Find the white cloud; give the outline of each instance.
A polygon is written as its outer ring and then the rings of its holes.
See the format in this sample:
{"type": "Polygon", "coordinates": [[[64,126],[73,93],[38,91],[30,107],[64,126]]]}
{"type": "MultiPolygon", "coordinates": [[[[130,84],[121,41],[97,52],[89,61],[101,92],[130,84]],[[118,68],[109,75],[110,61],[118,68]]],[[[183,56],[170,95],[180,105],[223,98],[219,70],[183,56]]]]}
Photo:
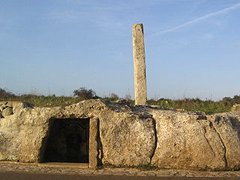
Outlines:
{"type": "Polygon", "coordinates": [[[153,34],[146,37],[147,38],[153,37],[163,34],[176,31],[177,30],[185,27],[192,24],[197,23],[206,19],[216,16],[227,13],[236,9],[240,8],[240,3],[233,5],[224,9],[211,13],[205,15],[201,17],[197,18],[194,19],[179,25],[168,29],[159,31],[153,34]]]}

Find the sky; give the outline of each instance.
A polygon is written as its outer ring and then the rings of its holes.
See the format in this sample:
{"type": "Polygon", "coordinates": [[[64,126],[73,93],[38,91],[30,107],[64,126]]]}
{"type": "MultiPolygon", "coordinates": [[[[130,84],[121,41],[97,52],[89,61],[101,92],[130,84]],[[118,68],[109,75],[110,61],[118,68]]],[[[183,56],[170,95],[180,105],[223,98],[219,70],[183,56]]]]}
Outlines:
{"type": "Polygon", "coordinates": [[[240,20],[240,0],[40,0],[0,0],[0,87],[16,94],[28,94],[68,96],[72,96],[74,90],[84,87],[95,91],[98,96],[105,97],[113,93],[123,98],[127,95],[131,95],[134,100],[134,87],[132,41],[132,26],[137,23],[143,23],[144,28],[147,74],[147,84],[148,98],[158,99],[163,98],[179,99],[186,98],[197,98],[215,100],[219,100],[225,97],[232,97],[240,94],[240,20]]]}

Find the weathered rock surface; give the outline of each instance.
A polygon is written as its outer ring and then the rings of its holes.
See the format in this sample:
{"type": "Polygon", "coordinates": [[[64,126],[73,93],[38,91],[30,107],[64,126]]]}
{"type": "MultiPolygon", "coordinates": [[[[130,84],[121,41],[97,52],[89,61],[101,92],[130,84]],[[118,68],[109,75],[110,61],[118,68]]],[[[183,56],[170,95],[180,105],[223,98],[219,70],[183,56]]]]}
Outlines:
{"type": "Polygon", "coordinates": [[[2,114],[3,117],[6,117],[13,114],[13,109],[10,107],[6,107],[8,108],[3,109],[2,114]]]}
{"type": "Polygon", "coordinates": [[[231,109],[232,112],[240,112],[240,104],[234,104],[232,108],[231,109]]]}
{"type": "Polygon", "coordinates": [[[45,139],[47,138],[51,119],[70,118],[98,118],[100,122],[100,133],[101,149],[98,151],[102,151],[103,164],[111,164],[119,166],[146,164],[150,162],[150,158],[154,152],[155,142],[155,137],[152,118],[147,119],[131,112],[129,107],[121,105],[109,105],[99,100],[81,101],[80,103],[65,107],[45,108],[23,108],[12,115],[5,118],[1,118],[0,123],[1,135],[0,139],[1,143],[0,156],[0,160],[8,160],[24,162],[41,162],[46,142],[45,139]]]}
{"type": "Polygon", "coordinates": [[[239,119],[240,119],[239,115],[235,114],[232,114],[228,113],[230,114],[224,114],[216,115],[210,118],[212,122],[213,126],[218,134],[224,147],[225,157],[225,161],[226,169],[240,169],[240,123],[239,119]]]}
{"type": "Polygon", "coordinates": [[[232,116],[229,114],[221,114],[210,116],[201,115],[166,111],[165,113],[160,111],[152,110],[153,117],[156,121],[157,141],[157,146],[156,151],[152,160],[152,164],[164,168],[203,169],[212,169],[216,170],[231,169],[240,169],[240,159],[239,122],[238,115],[232,116]]]}
{"type": "Polygon", "coordinates": [[[210,168],[225,168],[224,155],[224,147],[218,135],[214,130],[210,128],[210,123],[205,120],[197,120],[198,116],[190,115],[186,113],[180,113],[176,112],[168,113],[162,113],[158,111],[153,113],[155,120],[156,118],[157,138],[158,136],[157,148],[152,161],[152,164],[163,168],[200,168],[204,169],[209,167],[210,168]]]}
{"type": "Polygon", "coordinates": [[[215,170],[240,169],[240,118],[238,113],[228,113],[218,114],[207,116],[203,114],[186,112],[181,112],[170,110],[165,110],[158,107],[142,106],[131,106],[120,103],[112,103],[100,100],[87,100],[79,103],[64,107],[44,108],[38,108],[22,103],[0,102],[0,160],[4,160],[26,162],[41,162],[45,151],[46,142],[51,131],[51,124],[54,119],[82,119],[84,118],[95,119],[91,122],[99,122],[99,125],[95,123],[94,127],[99,127],[99,131],[89,130],[95,134],[90,141],[95,143],[89,145],[94,151],[94,156],[98,156],[102,164],[109,164],[117,166],[134,166],[150,164],[162,168],[187,169],[210,169],[215,170]],[[12,109],[11,113],[2,113],[4,109],[12,109]]]}
{"type": "Polygon", "coordinates": [[[154,120],[150,117],[142,116],[137,114],[133,114],[132,112],[121,111],[118,113],[109,113],[107,112],[101,115],[105,118],[101,118],[100,125],[100,131],[101,139],[103,147],[103,164],[112,164],[118,166],[135,166],[143,164],[149,164],[155,149],[155,143],[154,120]]]}

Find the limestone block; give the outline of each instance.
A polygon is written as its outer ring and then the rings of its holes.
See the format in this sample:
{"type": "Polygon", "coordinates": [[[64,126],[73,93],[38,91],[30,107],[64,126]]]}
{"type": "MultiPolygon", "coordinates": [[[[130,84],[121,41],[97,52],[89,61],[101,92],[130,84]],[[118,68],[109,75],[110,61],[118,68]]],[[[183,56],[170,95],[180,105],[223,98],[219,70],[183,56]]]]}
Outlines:
{"type": "MultiPolygon", "coordinates": [[[[209,169],[221,170],[226,169],[232,169],[235,167],[239,168],[240,156],[239,152],[240,150],[238,133],[240,129],[238,120],[234,121],[239,125],[232,126],[223,123],[216,125],[211,116],[204,117],[196,115],[191,115],[187,113],[171,112],[165,113],[158,111],[153,112],[153,116],[156,120],[157,137],[158,139],[156,151],[152,160],[152,164],[162,168],[187,169],[200,169],[204,170],[209,169]]],[[[227,118],[227,121],[229,122],[231,118],[227,118]]]]}
{"type": "Polygon", "coordinates": [[[100,132],[101,140],[103,148],[103,161],[102,159],[103,164],[109,164],[117,166],[136,166],[140,165],[149,164],[155,149],[155,143],[156,143],[153,119],[149,118],[142,118],[136,115],[132,115],[122,112],[124,113],[120,113],[112,114],[110,113],[106,114],[102,114],[102,119],[100,116],[100,132]]]}
{"type": "Polygon", "coordinates": [[[221,139],[221,141],[224,145],[225,157],[226,165],[227,169],[231,169],[229,170],[236,169],[240,169],[240,122],[239,117],[238,115],[230,114],[217,114],[219,115],[214,115],[211,120],[214,127],[218,135],[221,139]]]}
{"type": "MultiPolygon", "coordinates": [[[[96,167],[98,158],[101,159],[103,165],[110,164],[117,166],[134,166],[150,164],[161,168],[215,170],[240,170],[240,115],[237,113],[225,113],[208,116],[190,112],[179,112],[171,110],[163,110],[157,107],[143,106],[131,106],[121,103],[114,103],[101,100],[88,100],[65,107],[39,108],[27,108],[21,107],[12,115],[0,119],[0,160],[7,160],[25,162],[40,162],[44,152],[46,141],[48,137],[52,119],[77,118],[85,118],[90,119],[89,167],[96,167]]],[[[5,103],[4,108],[7,108],[5,103]]]]}

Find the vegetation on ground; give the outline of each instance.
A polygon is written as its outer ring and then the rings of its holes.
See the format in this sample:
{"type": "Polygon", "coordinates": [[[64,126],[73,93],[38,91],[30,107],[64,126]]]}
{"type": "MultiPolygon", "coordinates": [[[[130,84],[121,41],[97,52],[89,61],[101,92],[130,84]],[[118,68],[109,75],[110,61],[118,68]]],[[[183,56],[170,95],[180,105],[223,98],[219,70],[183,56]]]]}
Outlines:
{"type": "Polygon", "coordinates": [[[206,100],[202,100],[198,98],[191,98],[193,99],[187,98],[178,100],[174,100],[161,98],[162,99],[156,100],[150,100],[149,99],[148,104],[153,105],[157,105],[163,107],[174,109],[184,110],[189,111],[202,111],[206,113],[207,114],[211,114],[225,112],[229,112],[234,103],[231,101],[233,100],[227,101],[222,100],[218,101],[206,100]]]}
{"type": "Polygon", "coordinates": [[[99,98],[96,94],[92,89],[89,89],[89,90],[84,87],[82,87],[78,89],[73,91],[74,96],[81,100],[90,99],[95,99],[99,98]]]}
{"type": "MultiPolygon", "coordinates": [[[[111,101],[115,101],[120,99],[117,94],[113,93],[108,97],[100,98],[102,97],[97,96],[95,92],[91,89],[87,89],[82,87],[73,91],[73,96],[65,97],[67,96],[59,96],[51,95],[47,96],[31,94],[16,95],[1,88],[0,89],[0,101],[20,101],[29,103],[39,107],[47,107],[60,106],[64,106],[76,103],[86,99],[95,99],[99,98],[104,99],[111,101]]],[[[206,100],[202,100],[198,98],[187,98],[175,100],[162,98],[157,100],[151,99],[146,102],[150,105],[156,105],[167,108],[174,109],[179,109],[189,111],[202,111],[207,114],[211,114],[225,112],[229,112],[234,104],[240,104],[240,95],[235,95],[233,98],[229,97],[224,97],[222,100],[218,101],[206,100]]],[[[131,100],[131,95],[126,95],[125,100],[133,105],[135,101],[131,100]]]]}

